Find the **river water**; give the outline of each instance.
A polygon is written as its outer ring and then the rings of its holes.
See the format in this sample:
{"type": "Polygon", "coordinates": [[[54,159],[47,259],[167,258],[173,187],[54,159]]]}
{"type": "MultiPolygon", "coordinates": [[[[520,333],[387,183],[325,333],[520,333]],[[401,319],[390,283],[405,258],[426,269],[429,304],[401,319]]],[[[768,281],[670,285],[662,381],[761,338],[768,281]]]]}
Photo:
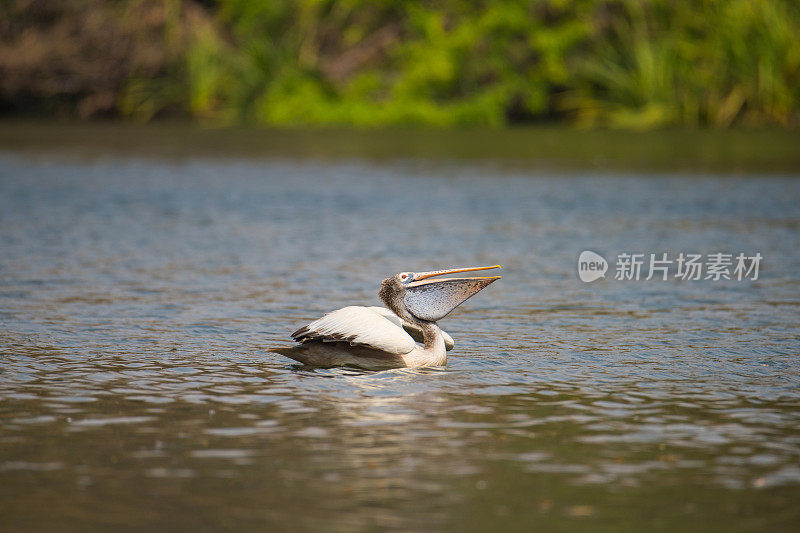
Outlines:
{"type": "Polygon", "coordinates": [[[800,525],[800,182],[799,175],[656,174],[506,169],[488,162],[339,160],[124,156],[67,157],[58,154],[5,151],[0,156],[0,522],[2,530],[172,529],[437,530],[793,530],[800,525]],[[503,277],[440,322],[456,342],[446,367],[369,372],[352,369],[304,370],[268,348],[289,343],[289,332],[328,311],[350,304],[376,305],[379,280],[397,272],[500,263],[503,277]],[[758,279],[684,281],[669,271],[668,279],[615,280],[616,259],[620,253],[762,254],[758,279]],[[584,284],[577,276],[577,258],[582,250],[596,251],[611,263],[604,279],[584,284]]]}

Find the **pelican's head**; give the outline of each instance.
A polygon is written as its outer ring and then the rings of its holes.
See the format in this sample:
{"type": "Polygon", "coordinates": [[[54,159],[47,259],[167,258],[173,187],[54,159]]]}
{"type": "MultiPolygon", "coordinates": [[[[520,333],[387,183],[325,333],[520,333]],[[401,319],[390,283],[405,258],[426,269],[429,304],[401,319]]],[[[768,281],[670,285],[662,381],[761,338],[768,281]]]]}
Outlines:
{"type": "Polygon", "coordinates": [[[428,279],[445,275],[471,271],[478,271],[501,268],[500,264],[486,267],[460,268],[419,273],[409,272],[402,272],[382,281],[379,296],[385,305],[404,320],[414,323],[420,321],[436,322],[447,315],[457,306],[496,280],[501,276],[458,278],[428,279]]]}

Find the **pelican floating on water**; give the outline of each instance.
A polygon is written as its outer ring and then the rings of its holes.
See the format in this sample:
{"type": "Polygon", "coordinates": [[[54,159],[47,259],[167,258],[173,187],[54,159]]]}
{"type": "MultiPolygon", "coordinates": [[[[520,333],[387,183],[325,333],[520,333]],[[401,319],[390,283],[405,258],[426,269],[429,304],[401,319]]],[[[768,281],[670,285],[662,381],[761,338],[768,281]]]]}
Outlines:
{"type": "Polygon", "coordinates": [[[387,308],[375,307],[349,306],[329,313],[294,332],[291,337],[300,344],[294,347],[271,350],[308,365],[321,367],[354,366],[369,369],[383,369],[401,367],[441,366],[446,364],[446,351],[454,346],[452,338],[435,323],[450,313],[453,309],[501,276],[429,279],[443,275],[500,268],[500,264],[486,267],[460,268],[419,273],[403,272],[381,281],[379,296],[387,308]],[[417,345],[415,339],[421,341],[425,346],[417,345]]]}

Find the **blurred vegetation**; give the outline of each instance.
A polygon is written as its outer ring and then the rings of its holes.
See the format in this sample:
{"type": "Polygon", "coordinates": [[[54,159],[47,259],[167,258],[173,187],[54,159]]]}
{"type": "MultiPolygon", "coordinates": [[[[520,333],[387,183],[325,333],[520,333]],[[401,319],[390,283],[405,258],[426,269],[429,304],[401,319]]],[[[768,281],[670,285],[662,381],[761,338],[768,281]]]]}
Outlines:
{"type": "Polygon", "coordinates": [[[93,117],[98,116],[135,115],[146,116],[147,105],[158,107],[149,113],[184,113],[186,108],[180,102],[188,90],[189,80],[181,66],[191,45],[196,42],[198,29],[211,26],[212,20],[205,10],[193,3],[168,0],[0,0],[0,112],[4,114],[93,117]],[[147,95],[142,95],[142,107],[135,110],[126,107],[123,95],[137,84],[137,80],[148,80],[147,95]],[[177,92],[167,99],[169,89],[177,92]]]}
{"type": "Polygon", "coordinates": [[[114,83],[104,85],[106,107],[100,109],[140,121],[182,113],[211,124],[328,125],[374,126],[404,124],[455,126],[564,121],[580,125],[643,129],[673,125],[778,125],[795,128],[800,121],[800,4],[797,0],[538,0],[534,1],[242,0],[193,1],[183,0],[76,0],[64,3],[45,0],[0,0],[0,99],[7,113],[44,101],[61,102],[61,110],[75,104],[82,115],[93,115],[93,85],[104,82],[88,76],[78,97],[69,84],[34,93],[19,74],[27,65],[29,78],[41,81],[64,73],[64,64],[55,69],[40,68],[47,51],[20,66],[20,57],[29,55],[31,32],[39,31],[40,48],[58,37],[57,50],[94,34],[94,45],[72,46],[73,60],[87,57],[84,70],[113,54],[114,83]],[[35,18],[45,7],[52,11],[48,22],[35,18]],[[74,20],[68,31],[51,31],[74,20]],[[87,33],[88,19],[100,26],[87,33]],[[8,75],[18,83],[9,88],[8,75]]]}

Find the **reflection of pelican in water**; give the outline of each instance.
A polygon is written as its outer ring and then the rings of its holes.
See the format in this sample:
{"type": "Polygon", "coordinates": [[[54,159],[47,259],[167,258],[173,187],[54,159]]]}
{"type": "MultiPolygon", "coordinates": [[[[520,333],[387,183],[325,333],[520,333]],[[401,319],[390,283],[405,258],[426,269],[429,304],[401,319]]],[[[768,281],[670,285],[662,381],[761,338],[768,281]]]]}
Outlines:
{"type": "Polygon", "coordinates": [[[381,308],[350,306],[329,313],[294,332],[291,337],[302,344],[289,348],[277,348],[272,350],[308,365],[325,367],[349,365],[370,369],[378,369],[402,367],[439,366],[446,364],[446,339],[450,337],[439,328],[436,322],[447,315],[457,306],[499,278],[499,276],[484,277],[428,279],[438,276],[463,272],[501,268],[496,266],[454,269],[420,273],[404,272],[382,281],[379,296],[390,312],[381,308]],[[412,335],[422,340],[424,347],[416,344],[412,335]]]}

